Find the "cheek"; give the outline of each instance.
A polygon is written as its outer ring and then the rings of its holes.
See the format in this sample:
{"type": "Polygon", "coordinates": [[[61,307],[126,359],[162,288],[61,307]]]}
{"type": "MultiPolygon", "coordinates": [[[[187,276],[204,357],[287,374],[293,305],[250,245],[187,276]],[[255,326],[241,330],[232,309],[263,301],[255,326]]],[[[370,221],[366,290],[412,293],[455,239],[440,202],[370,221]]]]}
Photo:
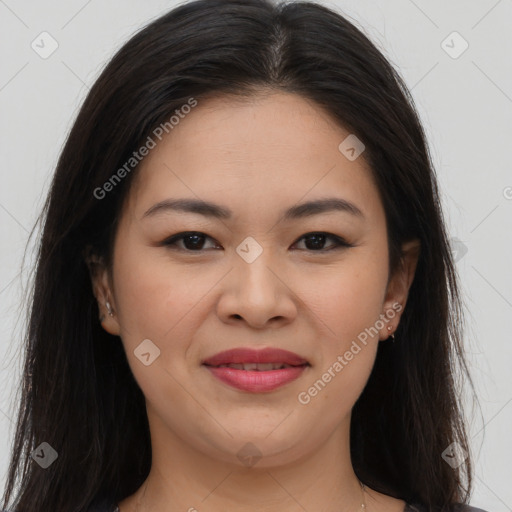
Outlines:
{"type": "MultiPolygon", "coordinates": [[[[318,334],[317,338],[318,348],[316,352],[317,364],[311,382],[307,383],[309,387],[302,390],[305,394],[301,403],[309,402],[316,404],[306,409],[313,415],[326,403],[337,403],[336,408],[327,413],[334,423],[341,411],[349,411],[365,386],[373,367],[379,340],[375,326],[380,314],[387,280],[387,260],[377,256],[379,251],[361,251],[356,255],[349,257],[337,266],[316,274],[314,278],[306,280],[302,277],[301,294],[309,310],[313,312],[318,334]]],[[[301,282],[297,277],[297,283],[301,282]]]]}
{"type": "MultiPolygon", "coordinates": [[[[387,278],[386,261],[380,261],[375,257],[360,253],[347,259],[337,266],[307,279],[302,277],[301,294],[308,307],[323,321],[326,337],[340,347],[370,326],[374,325],[380,314],[385,293],[387,278]]],[[[298,277],[296,283],[301,282],[298,277]]]]}
{"type": "Polygon", "coordinates": [[[374,363],[378,346],[378,337],[364,330],[375,324],[380,312],[380,296],[367,280],[360,280],[355,275],[345,278],[341,276],[329,282],[329,290],[325,289],[319,299],[322,303],[316,303],[311,307],[317,307],[320,318],[317,322],[318,328],[322,330],[322,335],[317,338],[316,364],[312,369],[311,377],[300,390],[297,400],[303,406],[302,413],[313,421],[321,414],[326,426],[333,426],[351,410],[366,385],[374,363]]]}
{"type": "Polygon", "coordinates": [[[159,363],[179,371],[177,361],[183,361],[193,337],[193,333],[197,332],[208,312],[205,306],[208,294],[225,273],[225,269],[221,268],[210,272],[198,272],[198,265],[173,264],[163,249],[151,247],[137,247],[136,244],[120,243],[118,247],[119,256],[114,262],[115,298],[121,330],[121,335],[128,357],[133,359],[133,352],[143,340],[150,339],[160,350],[159,363]]]}
{"type": "Polygon", "coordinates": [[[187,285],[187,275],[181,272],[171,272],[172,268],[163,258],[155,258],[159,253],[158,249],[141,246],[120,239],[116,247],[116,254],[114,260],[115,299],[121,331],[121,336],[127,348],[134,348],[144,339],[150,339],[162,349],[161,341],[165,333],[171,331],[180,318],[192,307],[191,287],[187,285]]]}
{"type": "MultiPolygon", "coordinates": [[[[191,277],[188,272],[179,271],[162,258],[155,258],[155,249],[126,247],[126,251],[122,251],[120,245],[119,257],[114,266],[115,297],[120,328],[120,334],[128,362],[135,379],[150,403],[160,403],[164,409],[169,396],[174,396],[177,401],[182,396],[180,382],[187,382],[186,352],[191,342],[191,333],[196,332],[198,319],[196,315],[191,314],[198,299],[208,291],[195,290],[191,277]],[[147,352],[149,356],[144,362],[144,356],[147,352]]],[[[183,411],[185,406],[181,404],[183,411]]]]}

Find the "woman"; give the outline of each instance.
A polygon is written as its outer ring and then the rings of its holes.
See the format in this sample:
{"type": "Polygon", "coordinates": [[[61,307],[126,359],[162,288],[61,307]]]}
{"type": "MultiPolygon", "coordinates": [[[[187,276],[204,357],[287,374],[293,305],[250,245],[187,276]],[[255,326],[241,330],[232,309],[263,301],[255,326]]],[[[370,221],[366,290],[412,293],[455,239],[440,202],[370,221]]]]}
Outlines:
{"type": "Polygon", "coordinates": [[[436,181],[424,134],[412,100],[402,80],[374,45],[341,15],[309,1],[276,5],[266,0],[200,0],[180,6],[143,29],[121,48],[92,87],[61,154],[46,206],[28,334],[22,402],[3,505],[21,511],[146,511],[293,510],[393,512],[439,510],[476,510],[466,505],[471,491],[471,467],[467,437],[454,384],[457,372],[467,373],[461,345],[461,318],[456,276],[440,207],[436,181]]]}

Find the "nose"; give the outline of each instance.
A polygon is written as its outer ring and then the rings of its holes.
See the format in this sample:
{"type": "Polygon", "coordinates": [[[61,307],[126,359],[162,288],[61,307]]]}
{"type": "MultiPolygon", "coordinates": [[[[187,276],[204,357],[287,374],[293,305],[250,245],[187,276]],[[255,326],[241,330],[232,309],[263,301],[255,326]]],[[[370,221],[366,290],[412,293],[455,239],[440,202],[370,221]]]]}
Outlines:
{"type": "Polygon", "coordinates": [[[283,326],[293,321],[297,314],[297,298],[286,278],[284,272],[264,256],[265,252],[250,264],[242,260],[235,262],[235,267],[222,282],[223,289],[217,305],[217,314],[224,323],[239,324],[244,322],[249,326],[256,329],[283,326]]]}

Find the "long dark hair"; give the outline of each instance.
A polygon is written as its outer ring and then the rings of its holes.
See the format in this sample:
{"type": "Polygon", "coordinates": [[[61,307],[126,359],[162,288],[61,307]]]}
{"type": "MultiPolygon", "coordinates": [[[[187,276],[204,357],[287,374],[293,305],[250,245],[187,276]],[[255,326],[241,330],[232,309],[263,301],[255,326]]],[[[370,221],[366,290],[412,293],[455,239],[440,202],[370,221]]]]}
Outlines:
{"type": "Polygon", "coordinates": [[[391,271],[400,264],[400,245],[413,237],[421,241],[421,251],[414,279],[394,343],[380,343],[372,375],[352,411],[351,453],[354,470],[362,482],[379,491],[410,502],[443,508],[455,502],[467,503],[471,490],[471,457],[454,469],[441,456],[448,446],[456,442],[469,453],[463,414],[458,405],[459,377],[470,379],[463,354],[461,337],[462,313],[456,275],[440,205],[435,173],[424,133],[412,98],[398,73],[371,41],[347,19],[323,6],[308,2],[275,3],[270,0],[200,0],[182,4],[139,31],[117,52],[92,87],[78,115],[59,158],[51,189],[38,223],[42,227],[26,339],[22,395],[3,506],[13,505],[18,512],[84,512],[96,506],[111,506],[138,490],[151,468],[150,437],[144,397],[129,368],[122,344],[101,328],[84,252],[89,246],[111,266],[113,242],[123,203],[138,167],[113,185],[104,199],[95,194],[169,116],[192,98],[199,103],[212,95],[251,96],[262,91],[289,91],[315,102],[366,145],[364,156],[370,165],[384,205],[388,227],[391,271]],[[44,441],[58,453],[57,461],[43,470],[30,455],[44,441]]]}

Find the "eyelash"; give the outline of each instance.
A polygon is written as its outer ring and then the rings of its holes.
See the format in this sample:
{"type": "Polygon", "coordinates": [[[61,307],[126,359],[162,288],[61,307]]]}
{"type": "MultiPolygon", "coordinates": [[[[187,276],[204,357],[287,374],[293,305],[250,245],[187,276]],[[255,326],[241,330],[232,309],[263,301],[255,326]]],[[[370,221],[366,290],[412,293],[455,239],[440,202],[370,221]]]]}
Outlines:
{"type": "MultiPolygon", "coordinates": [[[[214,240],[213,238],[201,232],[196,232],[193,231],[189,232],[185,232],[179,233],[168,238],[162,242],[162,245],[174,250],[191,253],[199,253],[204,252],[204,249],[193,250],[179,247],[175,244],[179,241],[190,236],[196,236],[205,237],[214,240]]],[[[316,250],[306,249],[299,249],[301,250],[305,250],[309,252],[323,253],[344,248],[354,247],[354,245],[349,243],[341,237],[325,232],[310,232],[301,236],[293,245],[297,244],[301,240],[309,236],[318,235],[323,235],[334,240],[335,245],[327,249],[320,249],[316,250]]]]}

